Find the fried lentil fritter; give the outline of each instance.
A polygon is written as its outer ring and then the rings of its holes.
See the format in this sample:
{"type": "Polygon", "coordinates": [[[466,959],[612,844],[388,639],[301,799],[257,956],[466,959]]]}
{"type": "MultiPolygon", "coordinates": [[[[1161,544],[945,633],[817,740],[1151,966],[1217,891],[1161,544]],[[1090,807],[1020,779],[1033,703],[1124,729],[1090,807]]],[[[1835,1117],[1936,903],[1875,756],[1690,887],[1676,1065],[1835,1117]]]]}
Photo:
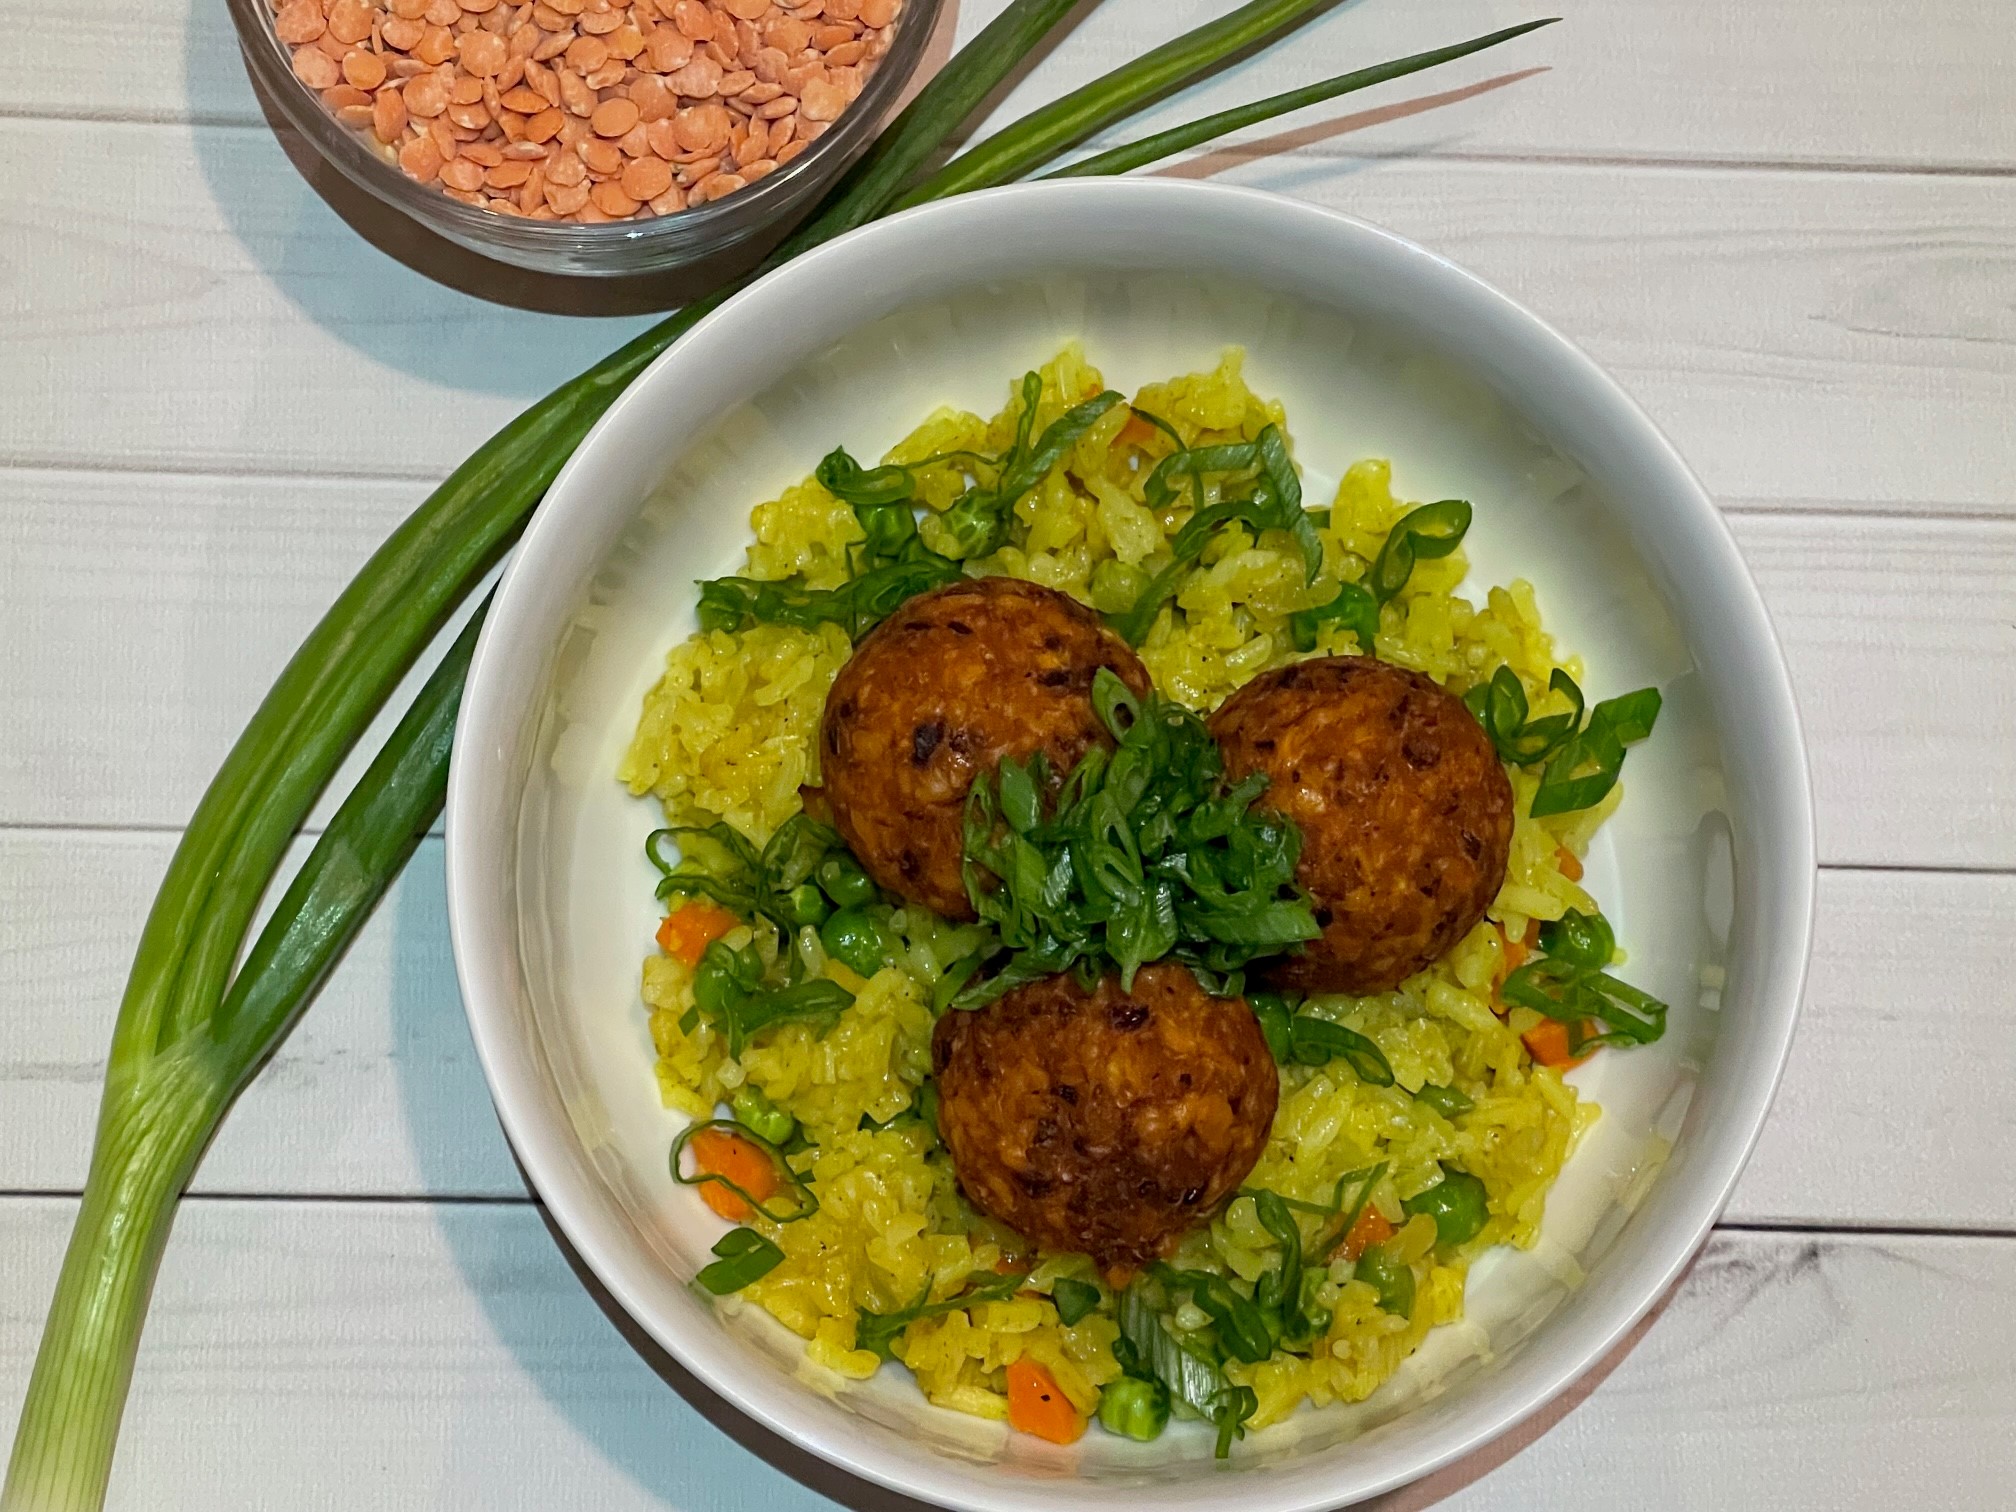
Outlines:
{"type": "Polygon", "coordinates": [[[1110,668],[1139,696],[1149,691],[1149,676],[1134,652],[1089,609],[1061,592],[1016,579],[993,577],[952,583],[908,602],[866,637],[836,679],[826,701],[821,734],[822,782],[836,825],[863,866],[880,886],[956,920],[973,918],[962,880],[963,810],[974,776],[992,772],[1004,758],[1047,757],[1053,781],[1060,781],[1092,745],[1112,743],[1089,698],[1098,669],[1110,668]]]}
{"type": "Polygon", "coordinates": [[[985,1009],[945,1014],[933,1037],[941,1132],[968,1200],[1046,1250],[1088,1253],[1103,1265],[1136,1266],[1164,1255],[1240,1185],[1263,1151],[1276,1109],[1279,1077],[1258,1022],[1244,1000],[1209,997],[1186,967],[1167,963],[1141,968],[1130,993],[1110,973],[1090,992],[1068,974],[1025,985],[985,1009]]]}
{"type": "Polygon", "coordinates": [[[1442,956],[1480,920],[1504,883],[1514,819],[1512,788],[1489,737],[1461,701],[1424,675],[1366,657],[1328,657],[1265,672],[1237,691],[1210,720],[1233,782],[1259,770],[1271,780],[1259,802],[1296,822],[1304,838],[1296,879],[1312,896],[1323,935],[1269,973],[1283,987],[1364,995],[1389,989],[1442,956]]]}

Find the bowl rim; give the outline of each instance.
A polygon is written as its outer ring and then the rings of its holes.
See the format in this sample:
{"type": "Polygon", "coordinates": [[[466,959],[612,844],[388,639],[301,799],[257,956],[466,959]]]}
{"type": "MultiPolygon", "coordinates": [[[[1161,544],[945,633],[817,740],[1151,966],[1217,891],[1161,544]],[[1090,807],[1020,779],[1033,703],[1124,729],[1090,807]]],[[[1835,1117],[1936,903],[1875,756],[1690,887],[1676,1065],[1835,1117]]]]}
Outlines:
{"type": "Polygon", "coordinates": [[[855,1476],[906,1495],[975,1512],[1029,1512],[1057,1505],[1060,1489],[1092,1506],[1236,1506],[1244,1512],[1316,1512],[1381,1494],[1430,1474],[1509,1433],[1602,1362],[1673,1288],[1707,1241],[1756,1145],[1784,1071],[1809,968],[1817,883],[1814,807],[1805,741],[1789,669],[1768,612],[1724,518],[1670,441],[1610,374],[1553,326],[1461,265],[1379,225],[1282,194],[1193,181],[1126,178],[1015,185],[924,205],[863,227],[805,254],[725,301],[650,365],[608,409],[562,468],[505,570],[469,669],[447,793],[447,886],[452,944],[467,1016],[500,1123],[534,1187],[571,1243],[624,1310],[713,1392],[771,1431],[855,1476]],[[765,1391],[726,1329],[704,1338],[666,1322],[639,1294],[641,1279],[568,1163],[573,1131],[542,1107],[544,1060],[516,1034],[498,945],[516,942],[515,921],[484,918],[479,884],[495,861],[476,826],[491,753],[524,716],[502,645],[520,614],[546,543],[564,533],[570,487],[607,435],[639,423],[688,353],[724,336],[747,317],[901,247],[955,246],[995,214],[1029,214],[1033,203],[1061,196],[1125,196],[1164,216],[1219,212],[1245,220],[1255,235],[1271,217],[1327,232],[1353,255],[1411,263],[1474,313],[1514,332],[1636,449],[1694,514],[1689,528],[1734,619],[1726,645],[1743,647],[1762,719],[1759,815],[1769,815],[1777,843],[1757,886],[1774,902],[1780,933],[1758,945],[1755,1054],[1729,1074],[1740,1081],[1739,1117],[1702,1132],[1686,1199],[1665,1221],[1660,1245],[1638,1260],[1628,1286],[1535,1330],[1549,1344],[1466,1386],[1466,1411],[1404,1443],[1365,1451],[1357,1475],[1331,1460],[1328,1479],[1306,1468],[1215,1483],[1200,1502],[1158,1486],[1115,1497],[1080,1480],[1045,1482],[994,1476],[940,1456],[906,1459],[883,1450],[869,1435],[831,1436],[812,1411],[810,1393],[765,1391]]]}

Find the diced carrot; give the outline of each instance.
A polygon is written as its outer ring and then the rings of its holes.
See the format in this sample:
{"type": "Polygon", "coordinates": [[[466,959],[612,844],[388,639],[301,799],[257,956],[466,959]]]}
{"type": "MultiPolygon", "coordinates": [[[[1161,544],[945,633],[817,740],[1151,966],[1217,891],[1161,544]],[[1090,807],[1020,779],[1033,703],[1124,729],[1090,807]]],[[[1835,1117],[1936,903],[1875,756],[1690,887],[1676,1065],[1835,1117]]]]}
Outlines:
{"type": "Polygon", "coordinates": [[[1103,1275],[1109,1287],[1116,1293],[1125,1291],[1139,1273],[1138,1267],[1122,1263],[1115,1263],[1105,1268],[1103,1275]]]}
{"type": "Polygon", "coordinates": [[[1578,1056],[1570,1055],[1568,1026],[1558,1020],[1546,1019],[1522,1035],[1522,1039],[1535,1063],[1566,1071],[1584,1063],[1595,1053],[1590,1051],[1578,1056]]]}
{"type": "Polygon", "coordinates": [[[1538,946],[1542,928],[1541,921],[1536,918],[1529,918],[1522,936],[1521,942],[1525,949],[1529,953],[1538,946]]]}
{"type": "Polygon", "coordinates": [[[1359,1215],[1338,1248],[1345,1258],[1355,1261],[1363,1255],[1366,1250],[1391,1238],[1395,1232],[1394,1225],[1369,1204],[1359,1215]]]}
{"type": "MultiPolygon", "coordinates": [[[[699,1170],[734,1182],[759,1202],[767,1202],[778,1190],[781,1182],[770,1154],[751,1141],[722,1129],[706,1129],[696,1134],[689,1144],[699,1170]]],[[[729,1222],[743,1222],[753,1216],[751,1207],[727,1187],[711,1182],[700,1185],[701,1197],[716,1214],[729,1222]]]]}
{"type": "Polygon", "coordinates": [[[1085,1431],[1086,1421],[1062,1392],[1048,1368],[1026,1355],[1009,1363],[1006,1370],[1008,1394],[1008,1419],[1011,1427],[1053,1443],[1068,1444],[1075,1442],[1085,1431]]]}
{"type": "Polygon", "coordinates": [[[734,914],[708,900],[696,898],[686,902],[671,912],[660,925],[656,938],[662,949],[689,967],[697,966],[708,945],[734,928],[740,922],[734,914]]]}
{"type": "Polygon", "coordinates": [[[1112,443],[1113,447],[1130,446],[1145,448],[1158,432],[1153,425],[1138,415],[1132,415],[1116,435],[1112,443]]]}
{"type": "Polygon", "coordinates": [[[1561,873],[1570,882],[1580,882],[1584,874],[1584,865],[1580,858],[1565,846],[1557,847],[1555,855],[1561,873]]]}
{"type": "Polygon", "coordinates": [[[1493,979],[1491,1005],[1493,1011],[1502,1017],[1507,1010],[1500,994],[1506,980],[1512,972],[1522,965],[1530,954],[1529,945],[1523,940],[1514,940],[1499,926],[1502,944],[1501,961],[1493,979]]]}
{"type": "Polygon", "coordinates": [[[992,1267],[997,1274],[1011,1275],[1026,1271],[1031,1268],[1027,1263],[1007,1254],[1002,1254],[992,1267]]]}

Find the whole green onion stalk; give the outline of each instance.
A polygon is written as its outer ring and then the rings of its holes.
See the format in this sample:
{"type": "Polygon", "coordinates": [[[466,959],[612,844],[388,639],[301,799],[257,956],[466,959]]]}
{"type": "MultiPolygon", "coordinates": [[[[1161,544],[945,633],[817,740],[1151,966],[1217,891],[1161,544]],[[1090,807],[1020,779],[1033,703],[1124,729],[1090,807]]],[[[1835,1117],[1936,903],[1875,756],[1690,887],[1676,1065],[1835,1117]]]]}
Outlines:
{"type": "MultiPolygon", "coordinates": [[[[441,810],[456,712],[482,611],[474,616],[321,837],[242,963],[232,970],[287,848],[338,765],[427,645],[510,545],[562,466],[627,383],[726,297],[724,293],[681,310],[541,400],[478,449],[389,537],[305,640],[249,723],[193,814],[149,913],[117,1018],[90,1170],[14,1441],[0,1512],[88,1512],[102,1506],[146,1307],[178,1199],[236,1097],[270,1057],[441,810]]],[[[927,175],[931,159],[1078,0],[1015,0],[945,66],[759,272],[902,206],[1015,181],[1256,44],[1280,37],[1329,0],[1254,0],[1066,96],[927,175]]],[[[1336,78],[1088,159],[1064,173],[1119,173],[1297,108],[1496,45],[1544,21],[1336,78]]]]}

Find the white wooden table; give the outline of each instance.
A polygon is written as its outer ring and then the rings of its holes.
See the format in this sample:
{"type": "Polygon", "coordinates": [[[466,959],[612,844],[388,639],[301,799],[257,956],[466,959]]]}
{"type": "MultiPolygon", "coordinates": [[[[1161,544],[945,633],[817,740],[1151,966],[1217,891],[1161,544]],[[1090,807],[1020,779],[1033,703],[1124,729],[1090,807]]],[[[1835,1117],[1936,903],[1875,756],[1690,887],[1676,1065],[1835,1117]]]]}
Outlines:
{"type": "MultiPolygon", "coordinates": [[[[1824,869],[1813,985],[1783,1094],[1722,1231],[1661,1315],[1574,1404],[1394,1504],[1469,1508],[1994,1508],[2016,1497],[2016,988],[2016,107],[2016,29],[1977,0],[1559,0],[1567,25],[1360,101],[1274,149],[1180,166],[1344,207],[1444,249],[1549,317],[1616,373],[1678,442],[1725,508],[1785,638],[1812,738],[1824,869]]],[[[424,488],[524,403],[616,344],[637,322],[519,314],[434,285],[365,245],[299,180],[258,115],[217,0],[143,0],[110,9],[0,0],[0,974],[0,1446],[10,1431],[84,1168],[109,1022],[145,904],[200,789],[299,636],[424,488]]],[[[179,1220],[141,1360],[112,1499],[121,1509],[643,1509],[762,1512],[898,1505],[762,1440],[691,1386],[692,1406],[598,1309],[549,1235],[496,1127],[462,1022],[445,936],[441,850],[430,842],[277,1063],[242,1102],[179,1220]]],[[[1508,0],[1362,0],[1157,117],[1165,120],[1509,22],[1538,9],[1508,0]]],[[[1229,4],[1229,0],[1107,0],[1008,103],[1012,113],[1229,4]]],[[[959,31],[969,35],[999,0],[966,0],[959,31]]]]}

